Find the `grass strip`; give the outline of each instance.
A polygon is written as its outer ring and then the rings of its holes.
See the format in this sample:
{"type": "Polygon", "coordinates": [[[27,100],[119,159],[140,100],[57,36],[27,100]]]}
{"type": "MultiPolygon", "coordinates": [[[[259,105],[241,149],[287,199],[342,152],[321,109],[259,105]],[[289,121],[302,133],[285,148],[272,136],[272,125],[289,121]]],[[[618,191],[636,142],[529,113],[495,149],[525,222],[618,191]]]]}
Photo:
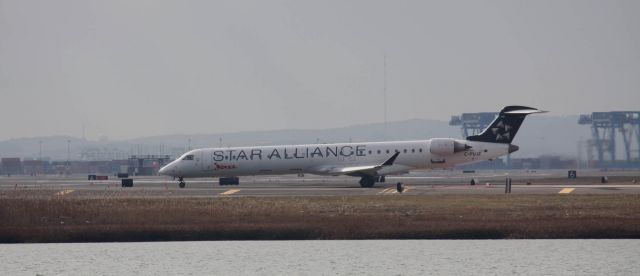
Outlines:
{"type": "Polygon", "coordinates": [[[626,194],[619,195],[466,195],[315,197],[241,197],[219,198],[125,198],[111,197],[88,199],[69,197],[31,197],[27,195],[0,198],[0,243],[50,242],[182,241],[205,240],[287,240],[310,239],[569,239],[600,238],[640,238],[640,195],[626,194]]]}

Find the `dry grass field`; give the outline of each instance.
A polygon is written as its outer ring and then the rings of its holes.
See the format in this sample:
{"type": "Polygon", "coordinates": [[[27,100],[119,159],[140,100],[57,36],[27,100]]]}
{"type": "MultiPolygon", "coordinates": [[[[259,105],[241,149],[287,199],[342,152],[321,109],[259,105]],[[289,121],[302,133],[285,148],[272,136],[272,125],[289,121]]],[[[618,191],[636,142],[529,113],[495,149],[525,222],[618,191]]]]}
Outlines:
{"type": "Polygon", "coordinates": [[[94,199],[66,197],[35,197],[26,193],[0,198],[0,243],[42,242],[93,242],[138,241],[319,239],[472,239],[569,238],[640,238],[640,195],[482,195],[404,196],[304,197],[160,198],[129,198],[109,197],[94,199]]]}

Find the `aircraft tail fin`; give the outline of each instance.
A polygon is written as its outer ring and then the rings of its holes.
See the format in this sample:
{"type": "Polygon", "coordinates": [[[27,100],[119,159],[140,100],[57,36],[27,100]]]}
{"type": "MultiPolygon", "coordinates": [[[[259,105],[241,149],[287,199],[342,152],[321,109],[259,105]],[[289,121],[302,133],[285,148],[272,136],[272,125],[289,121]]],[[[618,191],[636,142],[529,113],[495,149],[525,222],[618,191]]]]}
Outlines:
{"type": "Polygon", "coordinates": [[[522,106],[505,106],[491,124],[481,133],[477,135],[469,136],[465,139],[472,141],[487,142],[498,143],[511,144],[525,117],[530,114],[547,112],[530,107],[522,106]]]}

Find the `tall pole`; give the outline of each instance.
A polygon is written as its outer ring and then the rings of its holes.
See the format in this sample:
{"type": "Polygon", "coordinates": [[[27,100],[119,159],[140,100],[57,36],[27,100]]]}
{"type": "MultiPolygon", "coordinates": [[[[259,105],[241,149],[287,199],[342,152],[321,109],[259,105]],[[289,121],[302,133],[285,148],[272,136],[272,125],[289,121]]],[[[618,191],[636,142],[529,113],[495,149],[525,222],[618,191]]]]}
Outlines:
{"type": "Polygon", "coordinates": [[[42,158],[42,140],[39,140],[39,159],[41,162],[42,158]]]}
{"type": "Polygon", "coordinates": [[[70,175],[71,170],[70,167],[70,144],[71,142],[68,138],[67,143],[67,164],[65,174],[66,176],[70,175]]]}
{"type": "Polygon", "coordinates": [[[384,115],[384,133],[386,137],[387,131],[387,123],[388,119],[387,114],[387,82],[386,61],[386,54],[384,54],[383,61],[383,95],[384,115]]]}
{"type": "Polygon", "coordinates": [[[67,140],[67,165],[71,164],[70,163],[70,145],[71,141],[69,140],[67,140]]]}

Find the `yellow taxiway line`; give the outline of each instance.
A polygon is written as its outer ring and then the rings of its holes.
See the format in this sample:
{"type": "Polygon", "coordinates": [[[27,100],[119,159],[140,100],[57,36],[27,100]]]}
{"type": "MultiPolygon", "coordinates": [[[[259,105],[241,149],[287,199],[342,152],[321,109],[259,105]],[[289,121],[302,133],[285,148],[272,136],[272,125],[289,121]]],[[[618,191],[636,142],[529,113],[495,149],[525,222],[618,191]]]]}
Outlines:
{"type": "Polygon", "coordinates": [[[574,188],[566,188],[562,189],[560,192],[559,190],[559,194],[568,194],[574,191],[576,189],[574,188]]]}
{"type": "Polygon", "coordinates": [[[55,196],[63,196],[71,193],[75,191],[71,189],[66,189],[56,193],[55,196]]]}
{"type": "Polygon", "coordinates": [[[380,194],[390,194],[394,191],[396,190],[392,188],[387,188],[380,192],[377,193],[380,194]]]}
{"type": "MultiPolygon", "coordinates": [[[[378,194],[385,195],[393,194],[397,194],[398,192],[396,188],[387,188],[380,192],[378,192],[378,194]]],[[[403,193],[405,193],[409,191],[409,188],[407,187],[405,187],[403,193]]]]}
{"type": "Polygon", "coordinates": [[[222,193],[219,194],[221,195],[231,195],[236,193],[240,191],[240,189],[231,189],[229,190],[228,190],[222,193]]]}

